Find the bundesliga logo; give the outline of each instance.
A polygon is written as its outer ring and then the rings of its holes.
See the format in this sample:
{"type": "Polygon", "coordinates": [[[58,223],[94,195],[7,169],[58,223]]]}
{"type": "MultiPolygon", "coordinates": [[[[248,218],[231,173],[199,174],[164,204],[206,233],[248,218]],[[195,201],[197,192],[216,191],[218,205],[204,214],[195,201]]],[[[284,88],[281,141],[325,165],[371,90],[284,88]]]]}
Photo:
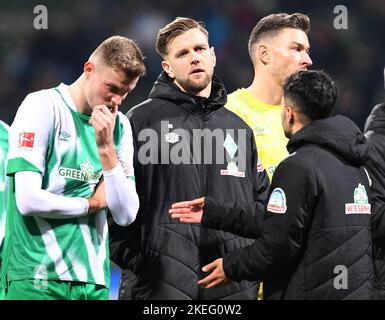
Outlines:
{"type": "Polygon", "coordinates": [[[23,132],[19,134],[18,148],[33,148],[34,143],[34,139],[35,133],[29,132],[23,132]]]}

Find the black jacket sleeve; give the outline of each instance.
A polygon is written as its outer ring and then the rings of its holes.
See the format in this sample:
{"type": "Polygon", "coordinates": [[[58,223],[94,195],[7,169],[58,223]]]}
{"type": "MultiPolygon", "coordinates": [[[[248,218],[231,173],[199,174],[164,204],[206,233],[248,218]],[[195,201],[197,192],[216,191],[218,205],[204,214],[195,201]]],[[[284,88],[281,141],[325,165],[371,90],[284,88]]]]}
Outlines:
{"type": "Polygon", "coordinates": [[[253,182],[254,206],[255,217],[260,225],[264,220],[264,209],[267,199],[270,183],[269,178],[266,171],[263,167],[261,162],[260,162],[254,137],[253,133],[252,136],[251,143],[253,170],[253,174],[254,180],[253,182]]]}
{"type": "MultiPolygon", "coordinates": [[[[109,239],[110,259],[122,269],[129,269],[136,273],[140,267],[141,257],[141,247],[140,243],[141,239],[140,218],[140,207],[135,221],[131,225],[124,227],[118,225],[110,218],[108,219],[109,235],[109,239]]],[[[129,111],[127,115],[130,120],[133,135],[134,155],[134,160],[133,158],[135,175],[138,175],[140,169],[140,165],[138,165],[138,154],[137,135],[138,129],[135,122],[131,118],[131,114],[129,111]]]]}
{"type": "Polygon", "coordinates": [[[140,249],[140,230],[138,220],[136,220],[130,225],[126,227],[120,226],[114,222],[112,216],[108,217],[109,237],[110,260],[112,261],[122,269],[129,269],[136,273],[140,265],[141,258],[140,249]]]}
{"type": "Polygon", "coordinates": [[[248,238],[256,238],[260,236],[260,229],[257,219],[260,203],[256,202],[248,207],[238,202],[224,203],[220,203],[212,197],[205,197],[204,214],[203,213],[201,224],[206,227],[217,229],[233,233],[248,238]]]}
{"type": "Polygon", "coordinates": [[[299,259],[311,220],[311,210],[317,198],[317,191],[315,175],[306,166],[288,157],[284,162],[280,164],[274,174],[272,184],[269,191],[269,199],[266,209],[266,219],[261,227],[262,235],[251,245],[225,255],[223,260],[224,270],[227,276],[236,281],[244,280],[265,280],[275,274],[291,270],[299,259]]]}
{"type": "Polygon", "coordinates": [[[260,226],[264,219],[264,207],[267,199],[269,184],[269,178],[259,161],[257,150],[253,134],[251,134],[251,145],[252,161],[253,193],[254,201],[247,204],[234,201],[230,203],[220,203],[212,197],[206,196],[205,198],[204,213],[202,217],[202,226],[225,231],[249,238],[257,238],[260,234],[260,226]]]}
{"type": "Polygon", "coordinates": [[[370,202],[372,206],[372,213],[371,218],[373,242],[380,245],[385,245],[385,152],[385,127],[383,132],[375,132],[371,131],[366,133],[370,146],[370,158],[366,165],[366,167],[369,173],[372,183],[370,190],[370,202]]]}

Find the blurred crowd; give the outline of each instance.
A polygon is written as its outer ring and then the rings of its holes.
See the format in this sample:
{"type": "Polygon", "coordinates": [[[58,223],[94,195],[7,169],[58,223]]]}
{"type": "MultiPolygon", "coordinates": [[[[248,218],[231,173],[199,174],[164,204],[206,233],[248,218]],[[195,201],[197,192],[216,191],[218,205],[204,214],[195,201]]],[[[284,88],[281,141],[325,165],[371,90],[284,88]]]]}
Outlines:
{"type": "Polygon", "coordinates": [[[113,34],[123,35],[137,40],[146,57],[147,74],[139,83],[136,90],[125,100],[122,108],[124,112],[147,97],[154,81],[161,70],[160,59],[153,48],[158,29],[177,16],[185,16],[204,21],[210,33],[210,42],[215,48],[217,59],[216,73],[223,79],[229,93],[240,87],[247,87],[253,79],[253,72],[247,49],[248,36],[258,20],[267,14],[281,12],[300,12],[310,15],[311,29],[310,33],[312,68],[325,70],[336,80],[339,92],[336,112],[348,116],[363,129],[364,122],[374,104],[385,100],[384,93],[383,70],[385,63],[385,2],[381,0],[353,0],[345,3],[348,13],[348,29],[335,30],[333,22],[337,15],[332,10],[341,3],[336,1],[274,0],[215,0],[197,1],[157,0],[81,0],[34,1],[20,0],[14,1],[2,0],[0,4],[0,119],[11,125],[17,109],[27,93],[57,85],[61,82],[71,83],[79,76],[88,53],[105,38],[113,34]],[[48,8],[48,30],[34,30],[33,20],[37,16],[33,12],[34,7],[40,4],[48,8]]]}

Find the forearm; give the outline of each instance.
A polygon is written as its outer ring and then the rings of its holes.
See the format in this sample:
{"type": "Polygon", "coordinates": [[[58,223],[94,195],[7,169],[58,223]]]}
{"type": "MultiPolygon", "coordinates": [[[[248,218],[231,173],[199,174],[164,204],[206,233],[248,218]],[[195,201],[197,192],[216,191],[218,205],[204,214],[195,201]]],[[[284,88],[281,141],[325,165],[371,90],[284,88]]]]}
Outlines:
{"type": "Polygon", "coordinates": [[[87,215],[89,208],[89,204],[86,198],[76,197],[66,197],[54,194],[40,188],[42,179],[40,173],[29,171],[23,171],[15,173],[15,183],[16,203],[20,213],[25,216],[36,216],[45,218],[60,219],[68,219],[87,215]]]}
{"type": "Polygon", "coordinates": [[[127,226],[135,220],[139,206],[139,199],[136,190],[135,183],[132,178],[126,177],[120,162],[111,170],[103,171],[104,178],[106,185],[106,198],[108,207],[116,223],[123,226],[127,226]]]}
{"type": "Polygon", "coordinates": [[[228,253],[223,258],[223,267],[226,275],[235,281],[246,280],[252,281],[259,280],[265,280],[273,276],[278,273],[282,272],[282,269],[286,269],[291,262],[290,256],[289,254],[290,250],[287,244],[283,241],[276,241],[272,235],[268,233],[266,233],[256,240],[253,244],[228,253]]]}
{"type": "Polygon", "coordinates": [[[213,198],[209,197],[205,197],[205,204],[203,209],[204,213],[202,217],[202,225],[204,226],[229,232],[245,237],[256,238],[260,235],[260,229],[259,224],[257,221],[257,215],[263,213],[258,213],[259,207],[252,203],[248,206],[243,206],[238,202],[222,204],[213,198]]]}

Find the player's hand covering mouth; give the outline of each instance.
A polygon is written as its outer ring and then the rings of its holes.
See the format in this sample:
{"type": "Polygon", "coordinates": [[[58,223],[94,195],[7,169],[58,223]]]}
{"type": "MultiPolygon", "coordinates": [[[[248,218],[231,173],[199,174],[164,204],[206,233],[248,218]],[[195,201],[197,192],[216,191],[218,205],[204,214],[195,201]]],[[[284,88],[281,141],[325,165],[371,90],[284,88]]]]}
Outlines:
{"type": "Polygon", "coordinates": [[[111,105],[106,105],[106,106],[110,111],[112,114],[116,114],[118,110],[118,106],[117,105],[109,106],[111,105]]]}

